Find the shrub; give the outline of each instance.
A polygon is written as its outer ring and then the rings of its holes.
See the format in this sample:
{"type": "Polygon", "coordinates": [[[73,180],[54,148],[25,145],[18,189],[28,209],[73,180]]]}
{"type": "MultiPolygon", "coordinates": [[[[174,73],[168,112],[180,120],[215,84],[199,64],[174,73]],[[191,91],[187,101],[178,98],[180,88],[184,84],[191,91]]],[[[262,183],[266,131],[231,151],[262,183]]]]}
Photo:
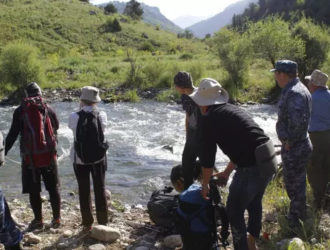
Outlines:
{"type": "Polygon", "coordinates": [[[193,55],[189,53],[185,53],[183,54],[178,58],[184,60],[189,60],[193,58],[193,55]]]}
{"type": "Polygon", "coordinates": [[[124,14],[131,17],[132,18],[137,20],[141,19],[144,12],[139,2],[138,2],[134,0],[130,0],[126,5],[124,10],[124,14]]]}
{"type": "Polygon", "coordinates": [[[104,8],[104,13],[106,14],[110,14],[117,13],[117,9],[116,8],[112,3],[108,3],[104,8]]]}
{"type": "Polygon", "coordinates": [[[123,96],[123,97],[126,101],[133,102],[138,102],[140,101],[140,97],[138,96],[137,91],[136,89],[131,89],[133,90],[128,90],[123,96]]]}
{"type": "Polygon", "coordinates": [[[152,52],[154,49],[151,43],[147,41],[145,42],[144,42],[140,45],[139,50],[148,51],[152,52]]]}
{"type": "Polygon", "coordinates": [[[119,22],[116,18],[112,19],[113,18],[109,18],[104,25],[104,31],[107,32],[118,32],[122,30],[121,26],[119,22]]]}
{"type": "Polygon", "coordinates": [[[17,43],[13,44],[9,44],[4,48],[0,58],[0,82],[4,83],[8,83],[12,84],[16,88],[21,88],[25,87],[27,83],[34,81],[40,83],[43,81],[43,77],[44,73],[42,68],[40,62],[37,57],[38,53],[37,49],[29,45],[21,43],[17,43]]]}

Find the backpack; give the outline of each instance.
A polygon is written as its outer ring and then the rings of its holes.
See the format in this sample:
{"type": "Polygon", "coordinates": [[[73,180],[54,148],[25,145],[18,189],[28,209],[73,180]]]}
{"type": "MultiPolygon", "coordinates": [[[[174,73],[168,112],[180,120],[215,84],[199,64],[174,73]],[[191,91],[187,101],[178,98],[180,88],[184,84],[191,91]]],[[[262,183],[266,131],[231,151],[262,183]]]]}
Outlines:
{"type": "Polygon", "coordinates": [[[3,136],[0,130],[0,166],[1,166],[3,165],[5,160],[4,151],[4,143],[3,136]]]}
{"type": "Polygon", "coordinates": [[[56,138],[51,122],[48,112],[48,106],[42,100],[40,96],[34,97],[28,97],[24,99],[21,106],[22,108],[23,132],[22,142],[23,146],[22,150],[24,157],[24,162],[28,165],[32,166],[36,168],[45,167],[49,166],[56,158],[56,138]]]}
{"type": "Polygon", "coordinates": [[[77,113],[79,115],[79,119],[77,125],[76,132],[76,136],[74,146],[75,151],[78,156],[83,162],[85,164],[90,164],[95,163],[103,159],[109,146],[107,142],[104,141],[104,136],[98,112],[92,111],[94,112],[86,112],[82,110],[77,113]]]}
{"type": "Polygon", "coordinates": [[[149,216],[151,220],[157,225],[170,229],[174,229],[176,224],[176,210],[178,206],[178,195],[171,194],[174,188],[170,187],[165,187],[164,189],[155,191],[153,192],[147,205],[149,216]]]}

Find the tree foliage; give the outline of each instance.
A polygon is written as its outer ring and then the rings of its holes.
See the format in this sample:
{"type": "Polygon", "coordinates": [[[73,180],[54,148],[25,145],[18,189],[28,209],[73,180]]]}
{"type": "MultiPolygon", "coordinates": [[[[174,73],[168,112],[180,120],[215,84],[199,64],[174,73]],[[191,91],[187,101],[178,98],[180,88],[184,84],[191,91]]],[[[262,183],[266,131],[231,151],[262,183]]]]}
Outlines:
{"type": "Polygon", "coordinates": [[[25,44],[17,43],[7,45],[3,50],[0,59],[0,83],[9,83],[18,88],[22,88],[28,83],[34,81],[39,83],[42,82],[43,77],[43,73],[41,65],[37,57],[37,52],[36,48],[30,46],[25,44]]]}
{"type": "Polygon", "coordinates": [[[109,18],[104,25],[104,32],[118,32],[122,30],[121,26],[118,20],[116,19],[118,18],[109,18]]]}
{"type": "Polygon", "coordinates": [[[278,17],[273,16],[257,22],[255,23],[250,22],[247,26],[248,28],[245,34],[251,42],[255,53],[258,57],[263,58],[271,62],[274,67],[276,60],[281,59],[301,60],[304,57],[305,49],[303,40],[298,37],[293,37],[293,36],[288,23],[278,17]]]}
{"type": "Polygon", "coordinates": [[[130,0],[126,5],[124,10],[124,14],[131,17],[132,18],[137,20],[141,19],[144,12],[142,8],[140,3],[134,0],[130,0]]]}
{"type": "Polygon", "coordinates": [[[251,52],[251,45],[249,41],[242,36],[237,32],[224,28],[214,35],[214,36],[211,40],[211,45],[216,51],[220,59],[221,64],[228,73],[226,80],[224,81],[224,85],[230,92],[234,98],[237,97],[239,89],[243,87],[247,77],[248,63],[250,58],[251,52]]]}
{"type": "Polygon", "coordinates": [[[115,4],[109,3],[104,7],[104,13],[107,14],[112,14],[117,13],[117,10],[115,6],[113,5],[115,4]]]}

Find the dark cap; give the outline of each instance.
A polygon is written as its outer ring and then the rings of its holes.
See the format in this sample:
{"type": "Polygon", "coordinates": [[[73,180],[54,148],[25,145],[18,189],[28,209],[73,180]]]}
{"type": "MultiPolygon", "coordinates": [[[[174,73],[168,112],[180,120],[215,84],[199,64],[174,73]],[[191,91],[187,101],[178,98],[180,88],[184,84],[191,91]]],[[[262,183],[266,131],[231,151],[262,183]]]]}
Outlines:
{"type": "Polygon", "coordinates": [[[276,71],[280,72],[289,73],[297,73],[298,67],[297,63],[293,61],[289,60],[280,60],[275,63],[275,68],[270,70],[272,72],[276,71]]]}
{"type": "Polygon", "coordinates": [[[190,73],[182,71],[181,71],[177,73],[174,78],[174,84],[179,87],[182,88],[194,88],[192,78],[190,74],[190,73]]]}
{"type": "Polygon", "coordinates": [[[26,96],[29,97],[41,95],[41,89],[37,83],[36,82],[32,82],[28,84],[24,91],[26,96]]]}

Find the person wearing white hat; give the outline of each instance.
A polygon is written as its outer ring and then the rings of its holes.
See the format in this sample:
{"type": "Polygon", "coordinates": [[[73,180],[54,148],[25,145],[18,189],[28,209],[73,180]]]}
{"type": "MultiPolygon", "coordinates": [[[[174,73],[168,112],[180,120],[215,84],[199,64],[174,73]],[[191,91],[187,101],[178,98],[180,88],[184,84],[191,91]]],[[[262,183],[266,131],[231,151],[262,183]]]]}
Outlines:
{"type": "MultiPolygon", "coordinates": [[[[227,91],[214,79],[210,78],[206,78],[201,81],[197,90],[190,96],[200,108],[203,117],[201,162],[203,178],[202,185],[202,195],[206,200],[209,190],[209,183],[212,173],[212,169],[215,164],[217,145],[230,160],[225,170],[215,175],[226,183],[232,171],[237,169],[229,189],[229,193],[227,203],[227,211],[233,237],[234,248],[241,250],[250,249],[248,250],[256,249],[256,245],[255,241],[259,236],[261,228],[262,208],[262,199],[264,191],[274,172],[272,169],[267,173],[265,166],[258,165],[259,157],[257,155],[259,148],[265,149],[272,148],[272,144],[269,138],[264,132],[244,110],[234,105],[228,103],[229,97],[227,91]],[[245,209],[249,211],[249,218],[248,227],[246,227],[244,216],[245,209]]],[[[269,168],[275,168],[274,164],[275,154],[273,149],[271,154],[262,154],[272,160],[269,168]]]]}
{"type": "Polygon", "coordinates": [[[311,119],[308,130],[313,146],[312,156],[307,168],[307,176],[313,192],[314,198],[314,205],[316,209],[320,209],[324,207],[326,189],[328,184],[330,181],[330,92],[327,87],[328,75],[317,69],[315,69],[310,76],[304,78],[309,80],[308,87],[312,95],[312,106],[311,119]]]}
{"type": "Polygon", "coordinates": [[[93,222],[92,208],[90,192],[90,176],[92,176],[95,196],[96,215],[98,224],[106,225],[108,221],[108,213],[105,189],[105,173],[107,169],[107,160],[106,156],[107,144],[104,136],[104,132],[107,122],[107,116],[105,112],[98,109],[97,105],[101,100],[98,89],[91,86],[86,86],[81,89],[80,104],[80,111],[71,113],[69,120],[69,128],[73,131],[74,137],[74,145],[71,149],[71,159],[78,184],[80,206],[83,230],[88,231],[91,229],[93,222]]]}

